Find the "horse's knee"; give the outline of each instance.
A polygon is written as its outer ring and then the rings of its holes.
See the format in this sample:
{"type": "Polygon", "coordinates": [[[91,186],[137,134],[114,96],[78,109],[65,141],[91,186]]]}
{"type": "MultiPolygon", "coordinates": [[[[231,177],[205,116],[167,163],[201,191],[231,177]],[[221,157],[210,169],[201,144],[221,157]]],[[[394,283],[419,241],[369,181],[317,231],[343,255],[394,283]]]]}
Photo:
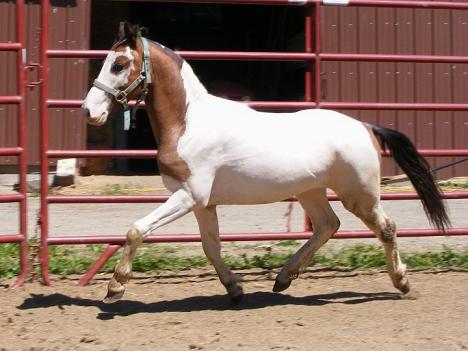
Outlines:
{"type": "Polygon", "coordinates": [[[128,230],[127,235],[127,241],[131,246],[135,245],[139,245],[142,241],[143,237],[143,234],[137,228],[133,227],[132,227],[128,230]]]}

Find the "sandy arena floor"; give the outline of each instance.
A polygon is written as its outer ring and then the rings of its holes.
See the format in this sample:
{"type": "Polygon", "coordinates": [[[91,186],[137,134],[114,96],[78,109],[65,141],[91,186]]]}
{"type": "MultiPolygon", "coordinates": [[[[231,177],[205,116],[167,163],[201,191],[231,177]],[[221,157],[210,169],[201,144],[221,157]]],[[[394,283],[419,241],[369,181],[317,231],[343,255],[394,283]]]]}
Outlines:
{"type": "MultiPolygon", "coordinates": [[[[77,288],[77,279],[55,280],[54,287],[45,287],[33,282],[15,290],[8,290],[9,281],[0,281],[0,350],[44,351],[49,350],[129,351],[162,350],[244,350],[248,351],[279,350],[444,350],[468,350],[468,272],[411,272],[410,279],[414,293],[405,300],[394,290],[387,275],[382,273],[308,272],[283,294],[271,293],[275,273],[255,270],[241,273],[244,281],[245,297],[239,306],[231,307],[222,287],[211,269],[183,272],[177,275],[139,276],[129,284],[123,301],[108,306],[101,303],[109,276],[98,276],[89,287],[77,288]]],[[[131,223],[159,205],[153,204],[78,204],[50,206],[50,231],[52,236],[110,234],[124,235],[131,223]]],[[[287,203],[255,206],[223,206],[218,210],[222,232],[249,232],[284,231],[287,226],[287,203]]],[[[135,192],[164,193],[158,177],[86,177],[76,188],[62,189],[63,194],[93,194],[132,188],[135,192]]],[[[428,224],[419,201],[386,201],[383,206],[401,228],[410,227],[427,228],[428,224]]],[[[398,239],[401,251],[438,250],[444,245],[461,250],[467,249],[467,237],[451,237],[398,239]]],[[[455,227],[468,227],[467,200],[449,201],[450,214],[455,227]]],[[[194,217],[189,215],[161,229],[157,233],[198,233],[194,217]]],[[[17,204],[3,204],[0,211],[5,233],[17,231],[17,204]]],[[[364,229],[362,224],[343,210],[337,202],[334,207],[342,223],[341,230],[364,229]]],[[[29,234],[37,234],[36,215],[39,205],[38,198],[30,197],[29,202],[29,234]]],[[[301,231],[303,224],[303,213],[297,204],[291,214],[291,230],[301,231]]],[[[354,245],[357,241],[331,240],[324,249],[336,249],[344,245],[354,245]]],[[[202,254],[201,248],[196,245],[191,253],[202,254]]],[[[0,190],[10,191],[11,184],[7,183],[0,190]]],[[[371,239],[359,242],[369,244],[378,243],[371,239]]]]}
{"type": "Polygon", "coordinates": [[[105,293],[107,277],[102,277],[89,287],[77,288],[75,280],[57,280],[52,288],[33,283],[16,290],[0,289],[0,300],[3,307],[0,312],[0,350],[129,350],[247,350],[251,351],[276,350],[463,350],[468,348],[467,322],[468,318],[468,272],[409,273],[413,289],[412,299],[401,299],[384,273],[363,274],[328,272],[308,272],[283,294],[271,293],[273,273],[252,271],[242,273],[246,295],[239,306],[231,307],[217,278],[207,271],[189,271],[175,276],[137,277],[129,285],[123,301],[108,306],[99,301],[105,293]]]}

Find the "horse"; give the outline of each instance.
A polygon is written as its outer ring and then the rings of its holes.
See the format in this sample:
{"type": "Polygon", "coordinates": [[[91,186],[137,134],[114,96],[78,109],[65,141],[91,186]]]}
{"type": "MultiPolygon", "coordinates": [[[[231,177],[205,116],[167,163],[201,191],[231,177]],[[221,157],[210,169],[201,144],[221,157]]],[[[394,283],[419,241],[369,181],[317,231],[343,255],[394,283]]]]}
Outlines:
{"type": "Polygon", "coordinates": [[[105,123],[110,112],[120,104],[128,114],[130,98],[145,101],[153,133],[158,145],[158,164],[164,185],[173,193],[167,201],[142,218],[135,221],[127,233],[122,256],[109,283],[104,302],[111,303],[121,299],[132,272],[132,262],[138,246],[156,229],[193,211],[198,223],[203,249],[233,303],[238,303],[243,295],[241,280],[222,261],[216,205],[271,203],[295,196],[311,220],[313,234],[285,264],[276,277],[272,291],[280,292],[286,289],[311,262],[316,251],[329,240],[340,227],[340,222],[327,200],[327,189],[333,190],[346,209],[359,218],[377,236],[384,248],[388,273],[394,287],[404,295],[410,291],[409,281],[397,247],[395,222],[383,211],[380,200],[381,150],[387,150],[410,179],[420,198],[427,216],[433,226],[443,231],[451,224],[438,187],[430,171],[427,161],[419,154],[414,145],[403,133],[376,125],[364,123],[336,111],[321,109],[311,109],[288,113],[271,113],[255,111],[243,103],[228,100],[209,94],[188,63],[173,51],[158,43],[147,39],[142,27],[121,21],[116,39],[82,105],[87,114],[88,123],[99,126],[105,123]]]}

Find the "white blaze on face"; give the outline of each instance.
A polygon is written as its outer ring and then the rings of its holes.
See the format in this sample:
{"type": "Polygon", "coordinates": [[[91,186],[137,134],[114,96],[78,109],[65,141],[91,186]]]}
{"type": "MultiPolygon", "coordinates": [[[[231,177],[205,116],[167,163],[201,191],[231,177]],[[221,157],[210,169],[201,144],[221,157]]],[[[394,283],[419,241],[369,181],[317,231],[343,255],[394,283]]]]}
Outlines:
{"type": "MultiPolygon", "coordinates": [[[[125,51],[111,51],[107,56],[97,79],[100,82],[114,89],[119,89],[127,84],[130,76],[134,69],[134,57],[130,48],[126,46],[125,51]],[[128,58],[130,62],[129,66],[118,72],[112,72],[112,67],[116,59],[121,56],[124,56],[128,58]]],[[[88,110],[88,123],[95,125],[101,125],[105,123],[110,112],[112,103],[114,97],[107,93],[93,86],[88,93],[83,103],[82,108],[88,110]]]]}

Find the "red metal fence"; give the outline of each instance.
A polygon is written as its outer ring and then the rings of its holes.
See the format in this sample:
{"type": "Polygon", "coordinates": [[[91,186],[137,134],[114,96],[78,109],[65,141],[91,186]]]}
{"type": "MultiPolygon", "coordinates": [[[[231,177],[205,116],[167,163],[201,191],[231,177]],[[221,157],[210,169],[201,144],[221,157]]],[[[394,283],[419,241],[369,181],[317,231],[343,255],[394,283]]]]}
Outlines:
{"type": "MultiPolygon", "coordinates": [[[[172,2],[217,3],[298,6],[303,6],[305,11],[305,52],[228,52],[182,51],[178,53],[187,60],[239,60],[300,61],[308,63],[305,75],[305,100],[301,102],[253,101],[248,105],[261,109],[292,109],[315,108],[374,110],[429,110],[468,111],[468,104],[432,103],[379,103],[338,101],[334,102],[323,102],[320,98],[322,89],[320,77],[321,61],[362,61],[383,62],[468,63],[468,56],[394,55],[366,54],[345,54],[321,52],[320,33],[321,5],[330,5],[402,7],[444,9],[468,9],[468,3],[462,2],[432,1],[389,1],[339,0],[329,1],[307,0],[301,1],[279,0],[173,0],[172,2]]],[[[49,237],[49,204],[80,203],[161,203],[167,200],[167,196],[55,196],[48,194],[47,176],[49,159],[63,157],[85,158],[90,157],[114,157],[153,158],[157,156],[157,150],[88,150],[84,151],[70,150],[49,150],[48,145],[48,107],[79,107],[83,101],[48,98],[48,75],[49,59],[69,57],[100,58],[105,56],[108,51],[68,50],[53,50],[49,48],[47,31],[43,29],[41,43],[41,177],[41,242],[40,253],[43,282],[50,285],[48,270],[48,245],[83,244],[110,244],[99,259],[81,280],[79,285],[85,285],[106,261],[125,241],[125,236],[67,236],[49,237]]],[[[310,228],[306,227],[304,232],[276,233],[234,233],[220,235],[223,241],[306,239],[311,235],[310,228]]],[[[398,230],[399,237],[450,235],[468,235],[468,228],[454,228],[444,234],[432,229],[424,229],[398,230]]],[[[161,235],[148,237],[145,242],[200,242],[200,235],[161,235]]],[[[419,150],[424,156],[468,156],[468,149],[419,150]]],[[[340,231],[334,238],[364,238],[375,237],[371,231],[340,231]]],[[[392,193],[381,195],[384,200],[405,200],[418,198],[415,193],[392,193]]],[[[49,14],[49,2],[42,2],[42,28],[48,28],[49,14]]],[[[444,193],[446,199],[468,199],[468,192],[457,191],[444,193]]],[[[332,202],[338,199],[334,196],[328,196],[332,202]]]]}
{"type": "Polygon", "coordinates": [[[19,186],[18,193],[14,194],[6,194],[0,195],[0,203],[18,203],[19,209],[19,230],[17,234],[12,234],[0,235],[0,243],[19,243],[20,273],[18,278],[12,287],[16,287],[22,284],[26,278],[28,271],[28,255],[27,232],[27,209],[26,182],[27,166],[26,153],[25,92],[26,87],[25,76],[25,5],[23,0],[18,0],[16,3],[16,36],[15,40],[7,43],[0,43],[0,51],[12,51],[16,52],[17,58],[17,95],[11,96],[0,96],[0,104],[15,104],[17,107],[17,147],[0,147],[0,156],[14,156],[18,157],[18,176],[19,186]]]}

